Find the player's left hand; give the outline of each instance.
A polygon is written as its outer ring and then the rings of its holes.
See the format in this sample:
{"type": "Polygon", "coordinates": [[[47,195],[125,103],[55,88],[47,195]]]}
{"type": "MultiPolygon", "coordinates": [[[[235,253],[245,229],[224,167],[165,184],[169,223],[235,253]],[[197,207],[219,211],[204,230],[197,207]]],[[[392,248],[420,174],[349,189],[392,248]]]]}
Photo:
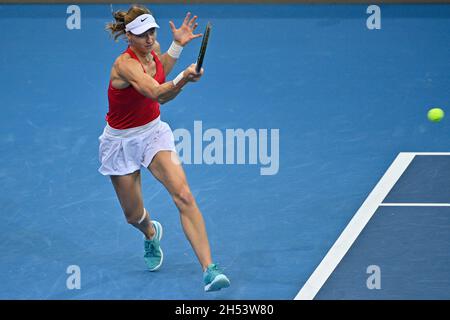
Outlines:
{"type": "Polygon", "coordinates": [[[190,20],[191,14],[192,13],[188,12],[180,28],[177,29],[172,21],[169,21],[170,27],[172,31],[174,40],[178,45],[184,46],[191,41],[191,40],[202,36],[202,34],[193,34],[198,25],[195,21],[199,17],[195,16],[190,20]]]}

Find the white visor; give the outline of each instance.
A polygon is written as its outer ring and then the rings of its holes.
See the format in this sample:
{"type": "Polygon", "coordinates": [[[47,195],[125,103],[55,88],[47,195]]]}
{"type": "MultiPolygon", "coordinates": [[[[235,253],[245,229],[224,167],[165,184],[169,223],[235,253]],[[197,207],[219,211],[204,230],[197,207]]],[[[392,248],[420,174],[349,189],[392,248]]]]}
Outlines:
{"type": "Polygon", "coordinates": [[[126,29],[125,30],[134,34],[137,35],[141,34],[152,28],[159,28],[159,26],[156,22],[153,16],[149,14],[142,14],[135,19],[131,22],[126,25],[126,29]]]}

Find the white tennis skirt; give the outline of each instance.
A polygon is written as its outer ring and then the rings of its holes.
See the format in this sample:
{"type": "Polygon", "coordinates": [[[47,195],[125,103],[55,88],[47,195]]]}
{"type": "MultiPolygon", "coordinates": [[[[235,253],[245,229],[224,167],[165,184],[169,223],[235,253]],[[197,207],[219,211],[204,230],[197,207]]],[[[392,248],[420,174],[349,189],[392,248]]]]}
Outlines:
{"type": "Polygon", "coordinates": [[[156,154],[160,151],[166,150],[176,152],[174,141],[174,136],[171,129],[167,123],[162,121],[158,118],[143,126],[121,130],[112,128],[107,124],[102,134],[99,138],[99,160],[101,164],[99,171],[102,175],[125,175],[139,170],[142,166],[147,168],[156,154]]]}

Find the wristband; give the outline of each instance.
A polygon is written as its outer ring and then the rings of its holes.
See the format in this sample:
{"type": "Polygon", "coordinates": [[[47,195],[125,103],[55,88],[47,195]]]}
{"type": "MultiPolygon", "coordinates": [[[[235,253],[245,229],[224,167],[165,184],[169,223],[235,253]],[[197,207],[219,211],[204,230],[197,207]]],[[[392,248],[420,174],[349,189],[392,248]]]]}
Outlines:
{"type": "Polygon", "coordinates": [[[174,86],[178,86],[177,85],[184,77],[184,71],[180,73],[173,81],[174,86]]]}
{"type": "Polygon", "coordinates": [[[173,41],[170,47],[167,52],[172,58],[177,59],[178,59],[183,49],[183,47],[177,44],[173,41]]]}

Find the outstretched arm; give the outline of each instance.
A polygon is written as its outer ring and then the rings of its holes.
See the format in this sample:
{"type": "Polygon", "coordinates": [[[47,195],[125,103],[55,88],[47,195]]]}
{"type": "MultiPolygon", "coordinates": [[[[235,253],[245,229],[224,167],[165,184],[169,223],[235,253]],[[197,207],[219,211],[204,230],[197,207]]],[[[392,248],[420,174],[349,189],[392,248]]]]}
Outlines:
{"type": "Polygon", "coordinates": [[[179,54],[184,46],[194,39],[202,36],[202,34],[193,34],[198,25],[196,21],[198,17],[194,16],[191,20],[191,14],[192,13],[188,12],[181,26],[177,29],[172,21],[169,22],[170,26],[173,36],[173,42],[171,46],[168,51],[161,56],[161,61],[163,65],[165,74],[166,76],[170,73],[178,59],[179,54]]]}

